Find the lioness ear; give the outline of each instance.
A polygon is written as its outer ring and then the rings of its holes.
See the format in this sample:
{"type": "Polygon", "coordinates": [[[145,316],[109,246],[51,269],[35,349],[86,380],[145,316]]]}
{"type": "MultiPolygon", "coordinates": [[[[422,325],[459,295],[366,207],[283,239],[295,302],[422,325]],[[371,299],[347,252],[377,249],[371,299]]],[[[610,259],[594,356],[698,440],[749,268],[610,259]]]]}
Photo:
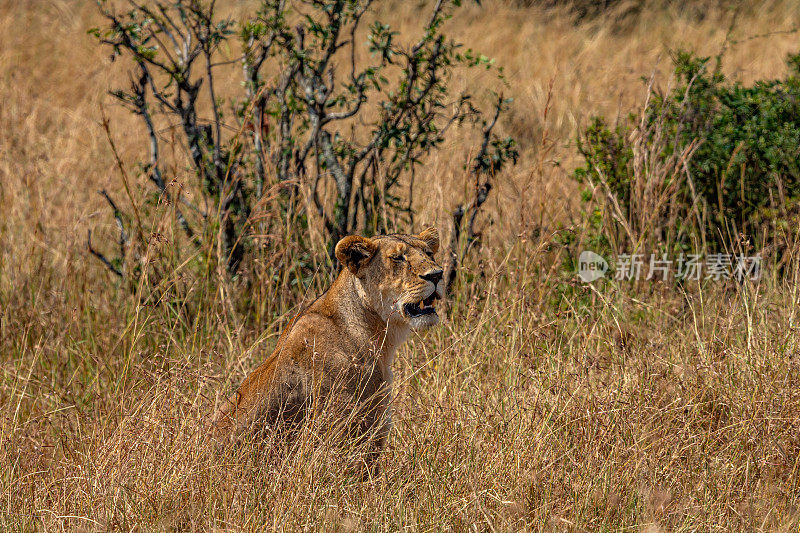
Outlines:
{"type": "Polygon", "coordinates": [[[370,260],[377,250],[377,245],[372,240],[359,236],[351,235],[341,239],[337,244],[335,250],[335,254],[338,260],[354,274],[357,274],[358,270],[370,260]]]}
{"type": "Polygon", "coordinates": [[[439,239],[439,233],[436,227],[430,227],[425,229],[418,234],[418,238],[426,242],[427,246],[431,249],[434,254],[438,251],[440,242],[439,239]]]}

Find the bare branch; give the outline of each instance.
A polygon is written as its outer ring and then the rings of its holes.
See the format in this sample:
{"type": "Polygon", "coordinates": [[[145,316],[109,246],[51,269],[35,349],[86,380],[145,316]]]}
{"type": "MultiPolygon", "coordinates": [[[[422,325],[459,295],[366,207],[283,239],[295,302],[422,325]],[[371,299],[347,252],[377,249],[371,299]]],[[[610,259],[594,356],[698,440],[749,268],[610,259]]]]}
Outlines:
{"type": "Polygon", "coordinates": [[[87,242],[87,247],[89,252],[100,260],[106,267],[110,271],[119,277],[123,278],[122,272],[113,265],[104,255],[93,248],[91,241],[91,229],[88,229],[87,242]]]}
{"type": "Polygon", "coordinates": [[[120,232],[119,242],[120,250],[120,257],[124,260],[126,251],[125,249],[128,243],[128,236],[124,226],[120,211],[115,203],[105,189],[98,191],[106,200],[112,208],[114,217],[120,232]]]}
{"type": "Polygon", "coordinates": [[[492,134],[503,108],[504,101],[503,96],[499,95],[495,104],[495,111],[492,119],[482,131],[483,137],[480,149],[470,171],[475,176],[475,194],[469,206],[459,205],[452,211],[453,231],[449,245],[446,252],[444,274],[445,286],[449,289],[455,280],[457,267],[472,247],[479,236],[475,229],[475,222],[480,209],[487,199],[492,188],[491,181],[497,168],[494,162],[487,164],[488,148],[491,142],[492,134]],[[480,174],[487,174],[486,178],[481,184],[480,179],[480,174]],[[466,237],[466,241],[462,247],[462,237],[466,237]],[[467,221],[464,228],[465,216],[467,221]]]}

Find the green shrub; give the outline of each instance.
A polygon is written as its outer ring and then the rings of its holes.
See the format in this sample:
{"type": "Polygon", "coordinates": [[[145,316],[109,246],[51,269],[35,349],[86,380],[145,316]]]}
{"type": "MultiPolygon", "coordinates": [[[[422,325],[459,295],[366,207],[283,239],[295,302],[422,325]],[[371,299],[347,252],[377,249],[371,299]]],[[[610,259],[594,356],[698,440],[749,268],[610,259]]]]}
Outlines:
{"type": "MultiPolygon", "coordinates": [[[[621,242],[623,233],[637,246],[648,241],[652,245],[686,247],[694,238],[708,249],[720,250],[734,239],[765,235],[774,240],[789,225],[800,196],[800,54],[788,57],[788,75],[782,79],[758,81],[751,85],[728,81],[720,71],[720,58],[712,65],[709,58],[682,51],[674,55],[677,87],[663,95],[652,92],[640,114],[614,126],[596,116],[580,137],[578,146],[585,164],[574,172],[575,179],[605,193],[605,204],[613,220],[605,226],[613,242],[621,242]]],[[[598,195],[584,192],[584,197],[594,203],[598,195]]]]}
{"type": "Polygon", "coordinates": [[[135,205],[126,213],[103,191],[119,229],[118,256],[109,258],[87,238],[88,249],[116,276],[138,290],[146,264],[150,282],[167,278],[188,262],[204,280],[241,279],[256,286],[275,273],[295,272],[309,282],[320,268],[313,259],[324,245],[332,262],[335,243],[344,235],[385,233],[413,228],[415,174],[430,155],[443,148],[456,129],[470,130],[479,145],[469,166],[470,177],[480,182],[474,199],[459,213],[452,255],[475,239],[474,216],[489,193],[495,173],[519,158],[514,139],[497,137],[494,127],[511,100],[492,94],[491,107],[482,112],[479,97],[452,85],[454,72],[479,69],[492,72],[501,86],[507,83],[493,60],[445,35],[446,20],[462,5],[461,0],[432,3],[410,41],[377,18],[379,1],[319,0],[298,3],[275,0],[252,1],[237,20],[221,14],[217,3],[194,0],[154,0],[122,7],[108,0],[97,1],[105,24],[88,31],[131,71],[128,85],[110,92],[121,104],[140,117],[142,146],[146,146],[138,177],[153,184],[149,205],[135,205]],[[169,261],[153,256],[149,227],[178,235],[167,249],[169,261]],[[242,82],[223,90],[231,79],[242,82]]]}

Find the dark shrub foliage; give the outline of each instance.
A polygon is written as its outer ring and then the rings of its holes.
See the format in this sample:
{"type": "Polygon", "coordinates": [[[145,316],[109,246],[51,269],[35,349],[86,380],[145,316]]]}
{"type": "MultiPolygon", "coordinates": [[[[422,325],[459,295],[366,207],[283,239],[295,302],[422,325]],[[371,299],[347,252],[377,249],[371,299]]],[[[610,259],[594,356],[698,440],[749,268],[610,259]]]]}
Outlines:
{"type": "Polygon", "coordinates": [[[615,126],[596,116],[579,140],[579,149],[585,161],[584,166],[576,170],[574,177],[581,183],[602,183],[607,194],[615,199],[624,219],[636,218],[634,195],[653,176],[642,176],[635,164],[637,153],[645,152],[662,161],[681,153],[680,166],[661,186],[669,195],[669,200],[662,203],[653,231],[661,233],[660,241],[685,246],[692,234],[711,248],[720,249],[734,237],[767,235],[777,237],[790,220],[800,198],[800,54],[788,57],[788,74],[782,79],[758,81],[751,85],[728,81],[720,72],[719,57],[714,65],[708,58],[681,51],[673,55],[678,86],[665,95],[652,94],[641,114],[615,126]],[[676,220],[670,236],[663,233],[670,220],[676,220]]]}

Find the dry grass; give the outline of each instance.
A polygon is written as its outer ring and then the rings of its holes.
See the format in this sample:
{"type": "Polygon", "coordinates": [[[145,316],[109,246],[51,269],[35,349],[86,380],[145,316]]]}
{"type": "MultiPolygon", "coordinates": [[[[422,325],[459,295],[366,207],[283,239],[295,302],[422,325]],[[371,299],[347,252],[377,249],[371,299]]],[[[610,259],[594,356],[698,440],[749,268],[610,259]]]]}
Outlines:
{"type": "MultiPolygon", "coordinates": [[[[208,449],[203,422],[216,401],[262,360],[278,332],[270,317],[289,309],[289,300],[272,303],[259,321],[240,316],[201,284],[191,286],[192,318],[169,307],[140,306],[126,298],[84,248],[87,227],[112,227],[96,189],[122,190],[99,121],[105,90],[124,76],[84,32],[97,22],[93,2],[0,2],[0,488],[0,525],[9,530],[267,530],[272,529],[421,530],[796,530],[800,519],[800,392],[797,335],[798,271],[769,276],[756,286],[703,285],[680,291],[656,283],[637,290],[610,286],[598,292],[578,285],[561,273],[549,245],[554,224],[571,220],[574,189],[566,174],[575,162],[574,136],[590,114],[625,114],[641,101],[646,87],[639,78],[655,70],[666,85],[667,50],[683,44],[711,56],[721,48],[731,16],[710,2],[702,18],[668,9],[646,9],[641,16],[613,24],[603,20],[572,25],[566,13],[548,13],[497,1],[467,8],[450,23],[452,31],[505,66],[516,106],[504,129],[519,138],[524,157],[519,167],[502,176],[482,221],[487,245],[473,258],[443,326],[409,342],[397,360],[396,423],[378,478],[368,482],[340,467],[342,459],[307,435],[292,446],[245,446],[237,454],[219,455],[208,449]]],[[[462,162],[468,147],[458,142],[428,163],[421,179],[430,192],[419,199],[420,220],[446,227],[453,191],[464,190],[462,162]]],[[[786,53],[797,49],[796,33],[741,41],[727,50],[727,73],[745,81],[781,74],[786,53]]],[[[800,18],[797,2],[774,0],[743,11],[733,32],[734,40],[796,26],[800,18]]],[[[112,128],[124,158],[131,167],[143,145],[135,118],[111,107],[112,128]]],[[[418,2],[395,3],[391,16],[402,33],[415,26],[418,2]]],[[[481,86],[482,78],[457,82],[481,86]]]]}

